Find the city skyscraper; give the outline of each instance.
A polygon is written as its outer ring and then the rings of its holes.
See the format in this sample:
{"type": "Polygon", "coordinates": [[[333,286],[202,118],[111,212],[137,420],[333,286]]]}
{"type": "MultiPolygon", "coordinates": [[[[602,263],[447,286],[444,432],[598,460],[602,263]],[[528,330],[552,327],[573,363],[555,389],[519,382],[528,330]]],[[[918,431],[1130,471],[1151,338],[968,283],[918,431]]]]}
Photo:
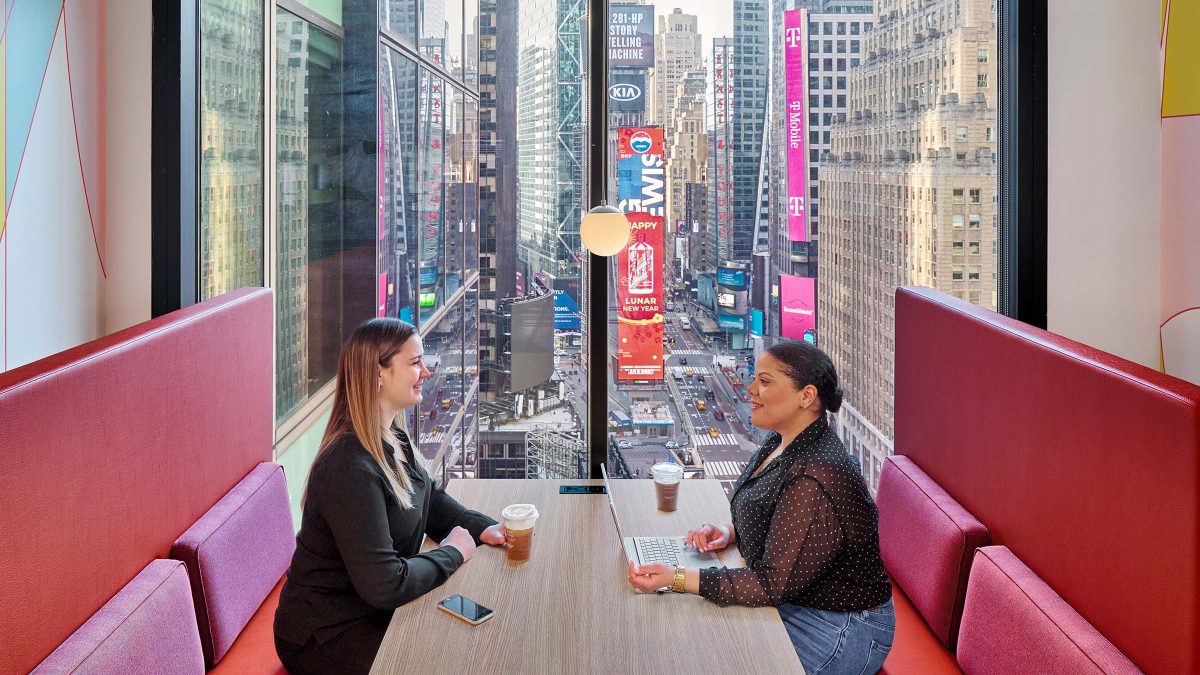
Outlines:
{"type": "Polygon", "coordinates": [[[669,116],[670,124],[665,130],[667,159],[666,229],[680,245],[668,240],[668,258],[678,269],[673,270],[675,279],[682,282],[685,270],[691,269],[694,253],[688,250],[692,235],[700,229],[704,219],[696,219],[702,214],[695,207],[689,211],[687,200],[687,185],[703,183],[708,156],[708,142],[706,126],[706,93],[708,84],[706,74],[702,69],[689,72],[678,82],[671,112],[669,116]]]}
{"type": "Polygon", "coordinates": [[[676,8],[670,14],[657,16],[658,30],[655,36],[655,56],[654,69],[649,73],[648,87],[650,95],[649,120],[650,125],[669,127],[674,123],[675,101],[677,86],[686,74],[703,68],[703,54],[702,37],[697,31],[697,16],[683,13],[682,9],[676,8]]]}
{"type": "Polygon", "coordinates": [[[520,3],[519,47],[517,92],[518,202],[517,210],[519,247],[518,254],[530,278],[540,273],[551,279],[579,277],[581,266],[577,255],[581,248],[578,231],[582,213],[584,129],[582,122],[582,44],[580,32],[585,1],[581,0],[527,0],[520,3]]]}
{"type": "Polygon", "coordinates": [[[925,285],[993,310],[996,304],[996,6],[987,0],[936,0],[918,5],[894,0],[878,0],[873,29],[866,34],[863,63],[848,73],[848,121],[832,125],[830,153],[821,155],[821,248],[818,291],[821,345],[837,365],[847,395],[839,425],[848,449],[860,458],[873,485],[893,439],[894,292],[898,285],[925,285]]]}

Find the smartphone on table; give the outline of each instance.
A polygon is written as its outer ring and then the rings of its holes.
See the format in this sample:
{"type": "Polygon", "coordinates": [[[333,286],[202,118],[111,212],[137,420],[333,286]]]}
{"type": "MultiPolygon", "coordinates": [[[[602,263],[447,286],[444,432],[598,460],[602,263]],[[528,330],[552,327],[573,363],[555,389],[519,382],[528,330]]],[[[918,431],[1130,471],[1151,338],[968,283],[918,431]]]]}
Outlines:
{"type": "Polygon", "coordinates": [[[478,625],[494,616],[494,611],[462,595],[454,594],[436,604],[439,609],[471,625],[478,625]]]}

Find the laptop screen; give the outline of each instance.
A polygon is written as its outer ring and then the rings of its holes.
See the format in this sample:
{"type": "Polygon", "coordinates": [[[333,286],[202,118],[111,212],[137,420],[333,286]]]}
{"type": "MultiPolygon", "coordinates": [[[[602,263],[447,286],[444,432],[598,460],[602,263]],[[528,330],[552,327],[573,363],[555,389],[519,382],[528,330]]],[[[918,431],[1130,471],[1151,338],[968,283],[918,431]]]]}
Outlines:
{"type": "Polygon", "coordinates": [[[619,538],[622,542],[624,539],[615,507],[612,487],[608,477],[604,463],[601,463],[601,470],[606,493],[613,518],[619,538]]]}

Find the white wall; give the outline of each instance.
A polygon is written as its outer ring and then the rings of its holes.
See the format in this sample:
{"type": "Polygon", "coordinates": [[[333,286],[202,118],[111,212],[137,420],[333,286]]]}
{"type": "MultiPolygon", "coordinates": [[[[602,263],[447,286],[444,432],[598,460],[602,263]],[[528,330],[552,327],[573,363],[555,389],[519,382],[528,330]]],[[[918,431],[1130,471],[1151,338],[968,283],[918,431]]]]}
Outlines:
{"type": "Polygon", "coordinates": [[[1160,112],[1159,55],[1160,5],[1142,0],[1055,0],[1048,4],[1048,160],[1048,330],[1157,369],[1160,307],[1160,112]]]}
{"type": "Polygon", "coordinates": [[[106,78],[107,82],[107,179],[108,275],[103,287],[104,333],[110,333],[149,319],[151,303],[151,215],[150,211],[151,85],[152,15],[150,2],[129,2],[117,0],[108,3],[104,29],[107,36],[106,78]]]}

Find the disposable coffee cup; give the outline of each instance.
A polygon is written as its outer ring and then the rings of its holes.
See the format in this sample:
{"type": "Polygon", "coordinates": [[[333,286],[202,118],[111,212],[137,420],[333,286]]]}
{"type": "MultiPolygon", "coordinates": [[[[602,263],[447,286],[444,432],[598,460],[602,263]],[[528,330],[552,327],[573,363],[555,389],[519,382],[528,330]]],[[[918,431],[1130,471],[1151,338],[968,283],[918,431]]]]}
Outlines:
{"type": "Polygon", "coordinates": [[[651,469],[656,491],[658,511],[671,512],[676,511],[679,486],[683,475],[683,468],[673,463],[657,463],[651,469]]]}
{"type": "Polygon", "coordinates": [[[539,516],[536,506],[531,504],[514,504],[506,507],[501,514],[506,537],[505,546],[507,558],[510,562],[524,562],[530,559],[534,526],[539,516]]]}

